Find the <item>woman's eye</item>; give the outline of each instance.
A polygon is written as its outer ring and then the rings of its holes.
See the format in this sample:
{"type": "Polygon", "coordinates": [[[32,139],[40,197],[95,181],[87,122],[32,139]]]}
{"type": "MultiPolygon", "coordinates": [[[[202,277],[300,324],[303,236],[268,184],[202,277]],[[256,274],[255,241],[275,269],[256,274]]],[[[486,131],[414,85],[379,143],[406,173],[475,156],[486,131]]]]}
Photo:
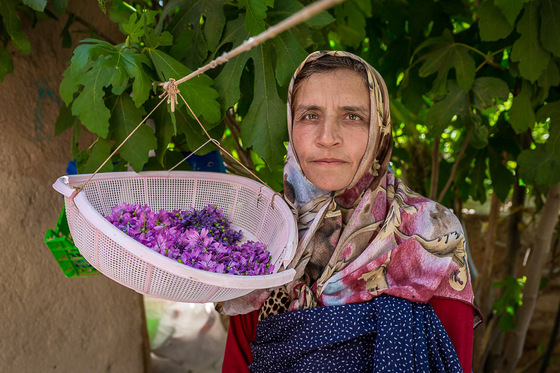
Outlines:
{"type": "Polygon", "coordinates": [[[362,119],[359,115],[352,113],[351,113],[347,115],[347,118],[353,121],[362,120],[362,119]]]}
{"type": "Polygon", "coordinates": [[[312,113],[309,113],[304,115],[303,119],[310,120],[316,119],[318,118],[316,114],[312,113]]]}

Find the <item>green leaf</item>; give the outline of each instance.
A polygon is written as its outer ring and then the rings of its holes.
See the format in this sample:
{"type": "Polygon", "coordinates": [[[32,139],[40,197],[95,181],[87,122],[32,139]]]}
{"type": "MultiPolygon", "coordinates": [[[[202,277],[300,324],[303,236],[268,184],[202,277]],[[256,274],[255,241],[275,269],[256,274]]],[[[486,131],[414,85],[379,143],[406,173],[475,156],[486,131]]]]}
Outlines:
{"type": "MultiPolygon", "coordinates": [[[[211,87],[213,83],[212,79],[205,74],[201,74],[183,83],[178,87],[181,93],[192,109],[197,116],[202,115],[207,122],[216,123],[221,119],[220,105],[216,99],[219,97],[218,92],[211,87]]],[[[181,63],[165,53],[159,50],[149,49],[148,52],[159,77],[163,81],[168,81],[170,78],[179,79],[193,72],[181,63]]],[[[179,97],[178,101],[183,101],[179,97]]]]}
{"type": "Polygon", "coordinates": [[[475,80],[472,87],[473,97],[473,105],[480,110],[484,110],[490,107],[494,104],[494,101],[499,101],[503,102],[507,99],[509,92],[509,86],[502,80],[495,77],[480,77],[475,80]]]}
{"type": "Polygon", "coordinates": [[[58,13],[60,14],[64,14],[69,0],[53,0],[53,10],[58,13]]]}
{"type": "MultiPolygon", "coordinates": [[[[164,161],[164,157],[168,149],[168,146],[171,141],[172,137],[175,133],[174,127],[171,121],[170,115],[168,112],[168,107],[164,105],[160,105],[153,113],[151,117],[156,124],[155,133],[157,139],[156,158],[162,167],[165,165],[164,161]]],[[[157,104],[156,100],[150,100],[149,111],[157,104]]]]}
{"type": "Polygon", "coordinates": [[[240,9],[245,8],[246,11],[245,16],[245,26],[248,33],[253,36],[257,35],[265,30],[265,25],[264,20],[266,17],[267,7],[272,7],[274,3],[274,0],[239,0],[238,3],[240,9]]]}
{"type": "Polygon", "coordinates": [[[475,62],[466,49],[466,48],[459,46],[455,46],[453,49],[453,64],[455,68],[456,72],[456,78],[459,85],[464,91],[468,91],[471,89],[475,76],[475,62]]]}
{"type": "Polygon", "coordinates": [[[469,145],[476,149],[480,149],[484,148],[488,146],[488,141],[489,131],[487,126],[483,125],[480,115],[473,113],[468,112],[462,117],[462,121],[467,128],[467,130],[470,136],[470,141],[469,145]]]}
{"type": "Polygon", "coordinates": [[[73,128],[76,124],[80,125],[79,124],[78,118],[72,115],[71,109],[63,105],[60,108],[59,114],[55,123],[55,136],[58,136],[70,128],[73,128]]]}
{"type": "MultiPolygon", "coordinates": [[[[239,100],[241,96],[240,85],[241,75],[250,56],[249,53],[243,53],[235,57],[225,64],[222,70],[215,80],[215,87],[220,93],[222,100],[223,111],[236,104],[239,100]]],[[[230,21],[226,24],[223,43],[232,43],[234,48],[241,44],[248,35],[244,26],[244,16],[240,15],[237,19],[230,21]]]]}
{"type": "Polygon", "coordinates": [[[16,11],[16,7],[19,1],[13,0],[2,0],[0,3],[0,15],[3,21],[3,25],[11,40],[14,46],[24,54],[29,54],[31,46],[29,40],[23,31],[20,19],[16,11]]]}
{"type": "Polygon", "coordinates": [[[128,76],[127,72],[126,67],[123,60],[119,54],[114,54],[104,59],[99,60],[98,66],[106,67],[110,68],[113,72],[112,77],[110,83],[112,86],[112,91],[115,95],[119,95],[123,93],[126,88],[128,84],[128,76]]]}
{"type": "Polygon", "coordinates": [[[168,54],[172,57],[188,65],[192,65],[193,69],[201,65],[196,61],[202,61],[205,57],[207,50],[206,45],[204,41],[204,46],[200,54],[194,49],[202,44],[198,43],[193,43],[193,39],[194,33],[192,29],[188,28],[179,33],[174,39],[174,42],[169,51],[168,54]],[[196,55],[195,58],[191,56],[196,55]],[[190,56],[192,57],[185,57],[190,56]]]}
{"type": "Polygon", "coordinates": [[[137,13],[132,13],[129,18],[129,22],[126,24],[122,24],[121,26],[125,34],[129,35],[130,39],[134,42],[138,43],[140,38],[144,35],[143,15],[139,17],[137,13]]]}
{"type": "Polygon", "coordinates": [[[153,29],[146,29],[144,39],[146,47],[154,49],[161,46],[168,46],[173,45],[173,38],[172,34],[167,31],[162,32],[159,36],[156,34],[153,29]]]}
{"type": "Polygon", "coordinates": [[[523,15],[517,25],[517,30],[521,35],[519,39],[514,42],[511,55],[511,60],[519,63],[519,70],[522,76],[531,82],[535,82],[547,67],[549,63],[550,53],[543,49],[539,40],[539,26],[538,2],[531,2],[526,5],[523,15]]]}
{"type": "Polygon", "coordinates": [[[495,41],[507,37],[513,30],[513,26],[499,9],[490,1],[486,1],[479,6],[478,10],[480,34],[482,41],[495,41]]]}
{"type": "Polygon", "coordinates": [[[452,118],[456,115],[466,115],[469,104],[467,94],[451,79],[448,83],[448,93],[442,100],[433,104],[428,111],[426,117],[426,124],[430,130],[430,135],[436,137],[440,135],[446,127],[450,125],[452,118]]]}
{"type": "Polygon", "coordinates": [[[105,105],[103,100],[104,94],[103,88],[109,86],[115,72],[112,68],[96,66],[78,79],[77,83],[85,86],[72,105],[72,114],[78,116],[83,124],[92,132],[103,138],[107,138],[109,127],[110,110],[105,105]]]}
{"type": "Polygon", "coordinates": [[[448,79],[449,71],[451,67],[451,58],[446,58],[442,63],[432,84],[432,87],[428,95],[431,98],[436,98],[445,95],[447,88],[446,84],[448,79]]]}
{"type": "Polygon", "coordinates": [[[127,24],[131,14],[135,12],[135,9],[128,4],[121,0],[113,0],[109,9],[109,17],[114,23],[123,24],[127,24]]]}
{"type": "Polygon", "coordinates": [[[47,3],[47,0],[23,0],[23,3],[28,6],[34,10],[38,12],[43,12],[47,3]]]}
{"type": "Polygon", "coordinates": [[[89,63],[98,59],[102,56],[108,56],[118,53],[117,48],[109,43],[101,40],[93,39],[83,39],[81,45],[76,48],[73,53],[73,56],[71,60],[71,69],[75,71],[81,69],[89,63]]]}
{"type": "Polygon", "coordinates": [[[12,58],[8,50],[1,46],[0,47],[0,82],[2,82],[6,74],[12,73],[14,67],[12,58]]]}
{"type": "Polygon", "coordinates": [[[554,185],[560,182],[560,100],[543,106],[537,113],[537,119],[542,122],[549,121],[549,136],[544,144],[537,144],[535,149],[523,151],[519,156],[517,161],[520,169],[520,175],[525,183],[532,183],[546,187],[554,185]]]}
{"type": "Polygon", "coordinates": [[[152,66],[150,60],[143,54],[135,53],[131,50],[126,49],[121,51],[121,56],[127,72],[130,77],[135,78],[132,86],[133,92],[132,98],[138,108],[149,98],[150,91],[152,87],[152,80],[143,65],[150,67],[152,66]]]}
{"type": "MultiPolygon", "coordinates": [[[[121,144],[129,136],[142,120],[145,113],[144,108],[137,108],[130,97],[126,94],[117,97],[111,111],[111,115],[110,122],[116,144],[121,144]]],[[[157,148],[157,140],[152,129],[143,123],[134,133],[122,146],[119,151],[120,156],[127,161],[136,172],[140,172],[147,161],[149,156],[149,151],[157,148]]]]}
{"type": "Polygon", "coordinates": [[[327,11],[322,11],[311,18],[305,22],[308,26],[316,28],[320,28],[328,25],[336,21],[336,19],[330,15],[327,11]]]}
{"type": "MultiPolygon", "coordinates": [[[[367,15],[367,5],[365,5],[363,1],[348,1],[338,5],[334,9],[337,26],[336,31],[347,45],[357,48],[366,36],[366,20],[365,16],[367,15]]],[[[371,13],[371,7],[370,9],[370,15],[371,13]]]]}
{"type": "Polygon", "coordinates": [[[536,117],[538,121],[543,123],[549,120],[551,121],[550,129],[555,128],[560,127],[560,101],[555,101],[557,102],[549,103],[541,107],[538,111],[536,117]]]}
{"type": "MultiPolygon", "coordinates": [[[[94,173],[100,165],[108,158],[111,153],[111,146],[109,141],[104,139],[98,138],[91,149],[87,149],[78,154],[77,161],[77,168],[79,173],[94,173]]],[[[109,172],[113,170],[112,162],[109,160],[99,172],[109,172]]]]}
{"type": "MultiPolygon", "coordinates": [[[[253,60],[254,65],[253,100],[241,125],[243,146],[247,148],[252,146],[256,153],[266,160],[271,167],[282,162],[285,149],[282,142],[287,139],[285,104],[279,97],[276,85],[276,81],[271,59],[264,56],[270,56],[270,45],[264,44],[234,58],[226,64],[221,72],[215,80],[216,86],[223,100],[224,110],[240,101],[241,96],[240,85],[241,77],[249,58],[253,60]]],[[[233,43],[233,48],[245,41],[246,32],[243,28],[244,23],[243,16],[226,24],[225,41],[233,43]]]]}
{"type": "Polygon", "coordinates": [[[540,76],[538,81],[538,85],[542,88],[542,92],[539,97],[541,105],[546,99],[548,97],[550,88],[560,85],[560,72],[557,65],[555,61],[551,58],[548,66],[546,70],[540,76]]]}
{"type": "MultiPolygon", "coordinates": [[[[114,46],[104,41],[95,39],[84,39],[82,44],[75,49],[72,57],[70,66],[65,70],[63,80],[60,85],[59,91],[64,102],[68,105],[72,102],[74,95],[79,89],[83,77],[90,69],[104,66],[113,68],[118,66],[123,67],[119,65],[120,57],[117,55],[122,52],[114,46]],[[102,56],[105,60],[99,60],[102,56]]],[[[114,90],[118,92],[126,83],[124,71],[111,71],[108,84],[114,84],[118,87],[114,90]]]]}
{"type": "Polygon", "coordinates": [[[301,62],[306,58],[308,54],[290,32],[285,32],[273,39],[274,46],[276,51],[276,78],[280,86],[286,86],[290,81],[292,75],[301,62]]]}
{"type": "Polygon", "coordinates": [[[420,78],[415,68],[404,75],[405,76],[399,87],[399,95],[402,95],[402,102],[411,112],[419,113],[423,110],[426,104],[423,97],[429,89],[426,83],[425,79],[420,78]]]}
{"type": "Polygon", "coordinates": [[[271,60],[266,58],[265,46],[259,45],[251,54],[255,67],[254,97],[248,112],[243,121],[241,129],[241,134],[244,147],[248,147],[252,146],[256,153],[272,165],[277,165],[281,163],[286,150],[283,143],[287,138],[286,113],[285,103],[279,98],[275,82],[274,72],[271,60]]]}
{"type": "Polygon", "coordinates": [[[530,91],[531,87],[527,84],[523,84],[522,88],[519,94],[513,98],[511,109],[509,111],[509,120],[508,120],[517,134],[524,132],[528,129],[533,127],[535,120],[535,115],[531,103],[531,93],[530,91]]]}
{"type": "Polygon", "coordinates": [[[65,70],[63,74],[63,78],[59,87],[59,93],[66,106],[70,105],[74,98],[74,95],[80,88],[78,81],[87,69],[85,68],[81,70],[73,71],[71,67],[70,67],[65,70]]]}
{"type": "Polygon", "coordinates": [[[540,28],[540,39],[544,48],[552,53],[556,56],[560,56],[560,2],[556,0],[542,0],[540,10],[541,21],[540,28]]]}
{"type": "MultiPolygon", "coordinates": [[[[432,84],[431,96],[436,97],[446,94],[446,85],[450,68],[452,66],[454,51],[457,47],[449,30],[445,29],[440,37],[431,38],[420,44],[413,53],[413,56],[425,48],[430,48],[429,52],[422,55],[418,60],[424,62],[418,71],[418,75],[424,78],[436,73],[438,74],[432,84]]],[[[466,67],[468,62],[463,64],[459,60],[459,64],[466,67]]],[[[464,77],[468,80],[467,76],[464,77]]]]}
{"type": "Polygon", "coordinates": [[[471,170],[469,177],[471,180],[471,187],[469,193],[474,200],[478,201],[483,204],[486,200],[486,190],[484,185],[484,181],[486,178],[486,172],[487,166],[486,162],[487,158],[486,150],[482,150],[477,153],[474,166],[471,170]]]}
{"type": "MultiPolygon", "coordinates": [[[[293,35],[304,48],[310,47],[314,44],[317,48],[317,43],[313,40],[315,35],[320,35],[315,29],[321,28],[335,21],[335,20],[328,12],[324,11],[313,17],[309,20],[302,23],[291,28],[287,31],[293,35]]],[[[274,8],[268,10],[265,22],[266,27],[268,28],[282,21],[305,7],[302,4],[296,0],[276,0],[274,8]]]]}
{"type": "Polygon", "coordinates": [[[400,101],[396,99],[390,101],[390,110],[392,121],[393,123],[397,123],[401,122],[406,124],[410,126],[410,125],[415,126],[416,123],[418,123],[418,118],[416,114],[400,101]]]}
{"type": "Polygon", "coordinates": [[[419,76],[424,78],[435,73],[439,72],[443,69],[449,70],[450,66],[451,66],[450,62],[451,52],[453,48],[451,43],[448,43],[432,50],[428,54],[423,55],[423,59],[425,59],[425,61],[422,65],[419,70],[419,76]]]}
{"type": "Polygon", "coordinates": [[[507,198],[514,182],[515,182],[515,177],[513,173],[508,169],[504,166],[504,162],[503,158],[500,153],[495,151],[491,148],[490,150],[489,169],[492,182],[492,187],[496,194],[499,199],[504,203],[507,198]]]}
{"type": "Polygon", "coordinates": [[[494,0],[494,4],[503,14],[510,24],[513,26],[518,15],[522,8],[524,3],[525,3],[531,0],[494,0]]]}
{"type": "Polygon", "coordinates": [[[191,35],[191,41],[187,48],[185,48],[181,57],[175,55],[179,60],[183,61],[192,69],[198,68],[206,58],[209,50],[215,50],[220,40],[226,20],[223,6],[229,2],[226,0],[173,0],[166,5],[156,29],[157,34],[163,29],[163,22],[168,13],[177,11],[169,25],[166,29],[176,37],[188,31],[191,35]],[[203,19],[203,25],[200,24],[203,19]]]}
{"type": "Polygon", "coordinates": [[[283,166],[273,167],[272,169],[268,167],[264,167],[258,168],[257,172],[257,176],[267,184],[268,186],[276,191],[281,192],[283,189],[283,166]]]}
{"type": "Polygon", "coordinates": [[[79,148],[79,140],[81,136],[82,127],[80,122],[76,119],[74,124],[72,137],[71,144],[71,150],[70,159],[76,159],[80,153],[79,148]]]}
{"type": "MultiPolygon", "coordinates": [[[[193,151],[205,143],[209,139],[202,130],[199,124],[189,115],[184,111],[179,111],[175,113],[176,115],[176,126],[178,132],[184,134],[186,139],[189,150],[193,151]]],[[[203,121],[200,121],[208,131],[211,138],[220,138],[223,134],[224,128],[222,128],[218,125],[214,125],[211,129],[208,124],[203,121]]],[[[212,144],[208,144],[203,149],[199,150],[199,154],[212,147],[216,148],[212,144]]]]}
{"type": "MultiPolygon", "coordinates": [[[[414,59],[417,54],[422,50],[429,47],[432,49],[449,48],[454,41],[453,37],[451,33],[448,29],[444,29],[441,36],[433,37],[427,39],[417,46],[414,51],[411,59],[414,59]]],[[[424,59],[424,56],[419,59],[424,59]]]]}
{"type": "MultiPolygon", "coordinates": [[[[199,125],[194,119],[187,114],[185,110],[177,110],[172,116],[168,106],[160,105],[153,114],[152,117],[157,124],[156,129],[156,136],[158,145],[156,151],[156,158],[161,166],[165,168],[173,166],[179,162],[180,158],[176,160],[170,160],[170,157],[174,157],[177,151],[172,152],[168,151],[168,146],[175,135],[177,137],[183,134],[187,143],[188,149],[181,145],[181,150],[185,151],[190,150],[194,151],[208,140],[208,138],[199,125]]],[[[215,126],[209,130],[209,134],[214,138],[218,138],[222,136],[224,129],[219,126],[215,126]],[[219,133],[214,133],[215,128],[219,133]]],[[[149,107],[153,107],[156,103],[155,100],[151,100],[149,107]]],[[[207,150],[214,145],[207,145],[201,151],[207,150]]],[[[210,125],[204,123],[206,128],[210,128],[210,125]]]]}
{"type": "Polygon", "coordinates": [[[516,279],[510,275],[507,275],[505,280],[500,282],[494,283],[492,287],[497,288],[501,288],[505,287],[505,290],[499,298],[494,301],[492,309],[496,311],[497,315],[500,319],[498,323],[501,331],[504,332],[515,328],[515,319],[514,317],[517,310],[522,303],[522,295],[526,278],[526,277],[516,279]]]}
{"type": "MultiPolygon", "coordinates": [[[[520,176],[526,184],[534,184],[547,187],[552,186],[560,182],[560,158],[558,150],[555,154],[547,149],[554,146],[546,147],[540,144],[533,150],[526,150],[522,151],[518,158],[517,163],[519,167],[520,176]]],[[[556,149],[560,148],[560,139],[556,138],[556,149]]]]}
{"type": "MultiPolygon", "coordinates": [[[[295,70],[308,54],[305,50],[300,41],[295,36],[293,31],[297,31],[293,28],[275,37],[272,41],[274,45],[276,53],[276,78],[280,86],[287,86],[295,70]]],[[[274,24],[278,23],[282,21],[303,8],[304,6],[296,0],[281,0],[276,2],[276,6],[268,12],[267,24],[269,27],[274,24]]],[[[333,21],[332,17],[327,13],[323,12],[333,21]]]]}

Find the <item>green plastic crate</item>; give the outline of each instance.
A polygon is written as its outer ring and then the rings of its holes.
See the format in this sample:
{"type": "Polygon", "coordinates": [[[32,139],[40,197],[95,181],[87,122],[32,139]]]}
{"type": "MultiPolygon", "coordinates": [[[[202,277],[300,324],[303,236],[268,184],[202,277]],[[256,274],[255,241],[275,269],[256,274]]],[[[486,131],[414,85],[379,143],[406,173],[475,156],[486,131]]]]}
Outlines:
{"type": "Polygon", "coordinates": [[[75,246],[71,237],[64,207],[63,207],[54,230],[51,229],[47,230],[44,240],[60,267],[66,277],[85,277],[100,274],[93,266],[92,267],[80,253],[76,246],[75,246]]]}

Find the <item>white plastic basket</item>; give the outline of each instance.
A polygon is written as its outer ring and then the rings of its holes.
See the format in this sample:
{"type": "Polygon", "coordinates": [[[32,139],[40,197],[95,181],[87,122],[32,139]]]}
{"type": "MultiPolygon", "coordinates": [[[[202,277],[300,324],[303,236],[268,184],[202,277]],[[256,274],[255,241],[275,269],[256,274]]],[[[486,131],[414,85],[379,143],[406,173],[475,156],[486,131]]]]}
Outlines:
{"type": "Polygon", "coordinates": [[[74,189],[69,186],[81,186],[91,175],[86,174],[60,177],[53,185],[54,189],[64,195],[69,226],[75,244],[86,260],[104,275],[140,293],[169,300],[197,303],[225,301],[244,295],[256,289],[272,288],[291,282],[296,272],[292,269],[277,273],[281,264],[288,264],[293,257],[297,243],[297,226],[292,213],[282,198],[273,198],[275,192],[255,181],[239,176],[208,172],[166,171],[156,171],[139,173],[129,172],[96,174],[82,191],[72,198],[74,189]],[[245,239],[257,240],[265,244],[271,255],[275,273],[269,275],[247,276],[214,273],[189,267],[164,256],[148,248],[122,232],[103,217],[111,213],[112,207],[124,202],[146,204],[155,211],[193,208],[200,209],[209,204],[214,204],[221,208],[236,230],[242,229],[245,239]]]}

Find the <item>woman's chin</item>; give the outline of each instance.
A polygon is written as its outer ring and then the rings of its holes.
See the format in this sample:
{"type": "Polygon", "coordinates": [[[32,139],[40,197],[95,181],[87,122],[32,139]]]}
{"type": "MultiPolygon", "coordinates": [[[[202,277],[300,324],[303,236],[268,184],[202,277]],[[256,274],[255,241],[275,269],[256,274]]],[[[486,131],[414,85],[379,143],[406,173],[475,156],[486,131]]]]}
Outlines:
{"type": "Polygon", "coordinates": [[[314,185],[321,190],[330,191],[328,192],[345,189],[351,180],[343,180],[341,183],[341,179],[337,177],[325,177],[323,178],[315,178],[308,180],[314,185]]]}

